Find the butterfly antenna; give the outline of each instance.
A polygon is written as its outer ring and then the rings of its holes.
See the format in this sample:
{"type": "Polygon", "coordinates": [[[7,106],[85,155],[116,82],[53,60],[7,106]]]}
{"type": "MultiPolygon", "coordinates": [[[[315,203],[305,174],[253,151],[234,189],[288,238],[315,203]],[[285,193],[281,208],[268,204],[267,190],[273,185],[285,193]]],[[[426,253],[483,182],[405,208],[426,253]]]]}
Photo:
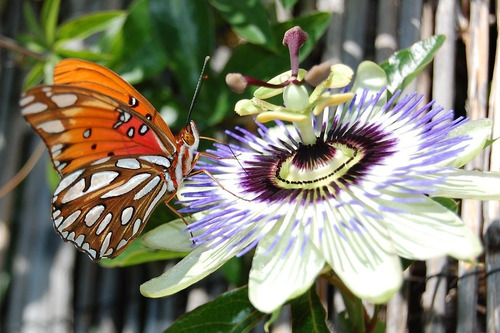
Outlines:
{"type": "Polygon", "coordinates": [[[192,99],[191,104],[189,108],[186,126],[190,126],[189,125],[191,119],[191,115],[194,107],[194,105],[199,95],[201,88],[203,82],[205,78],[205,72],[206,66],[211,57],[207,56],[206,56],[204,60],[203,66],[196,87],[194,95],[192,99]]]}

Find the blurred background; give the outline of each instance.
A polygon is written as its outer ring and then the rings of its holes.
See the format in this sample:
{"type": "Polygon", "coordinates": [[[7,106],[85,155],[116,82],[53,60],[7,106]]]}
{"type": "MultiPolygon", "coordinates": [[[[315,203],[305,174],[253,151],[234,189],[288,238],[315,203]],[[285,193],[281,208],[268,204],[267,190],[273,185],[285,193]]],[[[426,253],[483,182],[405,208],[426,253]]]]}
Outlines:
{"type": "MultiPolygon", "coordinates": [[[[230,91],[223,81],[227,73],[238,72],[266,80],[290,68],[288,50],[280,44],[284,31],[298,24],[310,35],[301,52],[302,69],[322,62],[343,63],[355,69],[362,60],[383,61],[396,51],[435,34],[445,34],[446,40],[432,63],[405,89],[425,94],[427,100],[434,99],[444,107],[475,119],[489,117],[495,122],[494,137],[500,136],[498,94],[497,42],[499,1],[417,0],[260,0],[236,2],[229,0],[135,0],[64,0],[0,0],[0,332],[162,332],[180,316],[231,288],[245,284],[249,262],[245,258],[232,260],[219,271],[177,295],[159,299],[148,299],[139,294],[139,285],[174,265],[178,259],[163,260],[126,267],[130,262],[95,264],[71,245],[63,242],[53,229],[50,214],[51,193],[57,181],[46,152],[37,160],[41,151],[40,140],[21,117],[18,102],[22,91],[36,84],[49,81],[53,66],[60,58],[73,57],[96,61],[114,70],[135,86],[162,114],[174,133],[183,125],[205,55],[213,57],[193,116],[202,135],[224,140],[223,131],[237,124],[252,129],[252,119],[236,117],[233,111],[234,102],[243,97],[230,91]],[[26,162],[38,160],[23,182],[14,189],[9,183],[26,162]]],[[[462,218],[484,240],[486,252],[478,267],[445,258],[415,263],[405,273],[405,283],[401,292],[380,312],[387,332],[500,332],[500,250],[499,203],[464,200],[457,205],[462,218]]],[[[496,143],[466,168],[500,171],[500,154],[496,143]]],[[[319,288],[334,330],[337,316],[344,310],[338,292],[329,288],[319,288]]],[[[172,219],[173,215],[164,207],[159,207],[147,228],[172,219]]],[[[290,332],[286,308],[271,332],[290,332]]]]}

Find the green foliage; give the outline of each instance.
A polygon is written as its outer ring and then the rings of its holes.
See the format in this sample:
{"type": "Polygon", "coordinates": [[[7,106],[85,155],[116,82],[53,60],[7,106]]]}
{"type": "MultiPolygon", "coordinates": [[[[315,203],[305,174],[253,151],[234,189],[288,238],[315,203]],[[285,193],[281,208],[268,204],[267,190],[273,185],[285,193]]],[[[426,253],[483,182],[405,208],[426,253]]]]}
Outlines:
{"type": "Polygon", "coordinates": [[[104,50],[73,49],[71,45],[82,43],[88,37],[120,25],[125,15],[125,11],[113,11],[88,14],[75,19],[69,20],[58,26],[58,20],[60,4],[60,0],[46,0],[43,4],[40,14],[38,18],[30,4],[26,1],[23,8],[26,25],[29,33],[20,36],[19,40],[22,45],[39,56],[31,62],[31,69],[25,79],[24,87],[28,88],[44,80],[47,84],[52,82],[52,71],[55,64],[63,58],[74,57],[94,61],[109,59],[113,57],[104,50]]]}
{"type": "Polygon", "coordinates": [[[99,264],[105,267],[126,267],[148,262],[182,258],[188,254],[184,252],[178,252],[163,250],[155,250],[145,246],[141,241],[139,237],[131,243],[120,255],[113,259],[108,259],[106,258],[99,261],[99,264]]]}
{"type": "Polygon", "coordinates": [[[291,310],[293,321],[292,325],[293,332],[309,332],[313,333],[330,332],[326,324],[326,311],[322,305],[315,286],[312,286],[306,293],[291,301],[291,310]]]}
{"type": "Polygon", "coordinates": [[[262,1],[258,0],[243,1],[223,0],[211,0],[211,4],[219,11],[225,20],[229,23],[236,34],[250,43],[261,46],[266,48],[270,48],[270,51],[279,51],[273,47],[275,47],[275,36],[272,32],[270,22],[268,19],[268,15],[262,1]]]}
{"type": "Polygon", "coordinates": [[[253,307],[248,299],[248,288],[244,287],[223,294],[211,302],[201,306],[180,318],[164,332],[250,332],[258,323],[264,319],[267,315],[258,311],[253,307]]]}
{"type": "Polygon", "coordinates": [[[432,59],[445,40],[445,36],[441,35],[437,35],[416,43],[406,49],[402,50],[396,52],[385,61],[380,64],[385,71],[389,82],[389,84],[387,88],[390,93],[394,93],[397,89],[402,89],[418,75],[432,59]]]}
{"type": "Polygon", "coordinates": [[[458,214],[459,206],[458,208],[458,203],[454,199],[442,197],[433,197],[432,199],[446,208],[451,211],[458,214]]]}

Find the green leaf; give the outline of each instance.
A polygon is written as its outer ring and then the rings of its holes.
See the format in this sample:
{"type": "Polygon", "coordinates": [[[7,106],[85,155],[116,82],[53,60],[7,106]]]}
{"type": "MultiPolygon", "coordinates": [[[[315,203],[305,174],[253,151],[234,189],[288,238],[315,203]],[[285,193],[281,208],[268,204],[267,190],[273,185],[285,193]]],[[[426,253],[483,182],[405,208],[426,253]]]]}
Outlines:
{"type": "Polygon", "coordinates": [[[234,333],[239,332],[250,332],[260,321],[266,317],[266,314],[259,312],[253,307],[248,299],[248,287],[243,287],[223,294],[214,300],[199,307],[180,318],[169,327],[165,332],[230,332],[234,333]]]}
{"type": "Polygon", "coordinates": [[[88,51],[89,50],[84,50],[76,51],[64,49],[55,49],[56,53],[62,58],[75,58],[87,60],[95,62],[104,61],[108,61],[112,59],[113,59],[113,55],[104,53],[88,51]]]}
{"type": "Polygon", "coordinates": [[[42,29],[39,23],[35,13],[32,7],[29,2],[24,2],[23,5],[23,13],[25,22],[27,27],[29,31],[30,32],[35,36],[39,43],[45,42],[45,37],[43,34],[42,29]]]}
{"type": "MultiPolygon", "coordinates": [[[[57,186],[61,179],[59,175],[55,169],[54,168],[53,164],[49,161],[47,161],[46,168],[46,176],[48,183],[49,187],[53,190],[55,190],[57,186]]],[[[42,68],[43,71],[43,64],[41,63],[37,63],[37,67],[39,64],[42,68]]]]}
{"type": "Polygon", "coordinates": [[[59,27],[56,36],[57,40],[80,39],[84,39],[91,35],[111,28],[112,25],[122,25],[126,15],[126,11],[103,11],[82,16],[66,22],[59,27]]]}
{"type": "Polygon", "coordinates": [[[455,213],[458,213],[458,203],[454,199],[443,197],[432,197],[431,199],[438,203],[444,207],[455,213]]]}
{"type": "Polygon", "coordinates": [[[160,250],[153,250],[145,246],[140,239],[136,239],[119,255],[113,259],[103,259],[99,261],[99,264],[105,267],[125,267],[148,262],[158,261],[181,258],[185,257],[189,253],[160,250]]]}
{"type": "Polygon", "coordinates": [[[149,7],[150,5],[150,0],[140,0],[133,3],[129,9],[129,14],[126,18],[122,28],[110,35],[106,35],[103,41],[100,45],[101,49],[106,49],[106,52],[114,55],[116,58],[106,65],[122,75],[129,83],[134,84],[142,81],[157,74],[163,70],[167,63],[166,54],[154,38],[154,34],[153,27],[151,23],[149,7]]]}
{"type": "Polygon", "coordinates": [[[280,0],[280,1],[285,9],[289,9],[293,8],[293,6],[299,1],[297,0],[280,0]]]}
{"type": "Polygon", "coordinates": [[[55,34],[56,30],[60,6],[60,0],[46,0],[43,4],[41,12],[41,22],[43,29],[45,33],[45,38],[48,45],[52,45],[55,40],[55,34]]]}
{"type": "Polygon", "coordinates": [[[484,146],[484,149],[488,147],[493,144],[493,143],[499,139],[500,139],[500,137],[496,137],[498,138],[491,139],[487,139],[484,146]]]}
{"type": "Polygon", "coordinates": [[[416,43],[404,50],[397,51],[385,61],[380,64],[386,73],[389,82],[388,89],[390,93],[394,93],[397,89],[402,89],[418,75],[429,62],[431,62],[434,56],[445,40],[445,36],[441,35],[437,35],[416,43]]]}
{"type": "Polygon", "coordinates": [[[316,286],[313,286],[305,293],[299,297],[291,301],[291,308],[293,321],[292,324],[292,332],[329,332],[328,328],[325,321],[326,319],[326,312],[320,300],[316,290],[316,286]]]}
{"type": "Polygon", "coordinates": [[[232,0],[211,0],[210,3],[220,12],[222,16],[231,26],[237,34],[251,43],[263,46],[272,50],[276,51],[274,39],[269,22],[266,11],[261,0],[236,1],[232,0]]]}
{"type": "Polygon", "coordinates": [[[28,73],[26,75],[25,80],[24,78],[23,90],[26,90],[33,87],[34,86],[41,83],[43,77],[43,73],[44,65],[42,62],[37,62],[36,64],[32,66],[28,73]]]}
{"type": "Polygon", "coordinates": [[[248,283],[249,270],[246,266],[245,257],[233,257],[226,262],[220,269],[220,271],[228,281],[231,285],[238,286],[248,283]]]}
{"type": "Polygon", "coordinates": [[[191,96],[198,79],[203,63],[205,56],[212,54],[214,49],[215,29],[213,23],[212,14],[207,1],[197,0],[188,1],[180,0],[149,0],[149,14],[154,31],[155,47],[162,49],[169,61],[168,65],[174,74],[182,91],[185,96],[191,96]]]}
{"type": "Polygon", "coordinates": [[[352,295],[345,294],[343,293],[342,295],[346,310],[340,313],[339,316],[341,326],[343,332],[357,332],[361,333],[366,331],[365,328],[364,307],[362,301],[357,297],[351,294],[352,295]]]}

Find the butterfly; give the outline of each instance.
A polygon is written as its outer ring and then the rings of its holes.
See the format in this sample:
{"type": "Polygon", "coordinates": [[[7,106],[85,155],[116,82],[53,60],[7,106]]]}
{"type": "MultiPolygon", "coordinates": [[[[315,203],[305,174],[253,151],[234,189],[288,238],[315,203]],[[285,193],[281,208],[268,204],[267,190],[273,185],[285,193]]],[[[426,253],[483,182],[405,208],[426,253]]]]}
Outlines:
{"type": "Polygon", "coordinates": [[[197,150],[200,138],[195,122],[191,121],[175,136],[154,107],[135,89],[111,70],[91,62],[74,59],[66,59],[59,62],[54,69],[54,84],[37,86],[25,92],[20,101],[22,115],[43,140],[48,148],[52,162],[61,179],[53,194],[52,205],[52,218],[55,229],[65,241],[69,241],[95,261],[104,258],[113,258],[122,252],[141,232],[156,206],[163,201],[169,202],[185,177],[189,175],[198,159],[197,150]]]}

